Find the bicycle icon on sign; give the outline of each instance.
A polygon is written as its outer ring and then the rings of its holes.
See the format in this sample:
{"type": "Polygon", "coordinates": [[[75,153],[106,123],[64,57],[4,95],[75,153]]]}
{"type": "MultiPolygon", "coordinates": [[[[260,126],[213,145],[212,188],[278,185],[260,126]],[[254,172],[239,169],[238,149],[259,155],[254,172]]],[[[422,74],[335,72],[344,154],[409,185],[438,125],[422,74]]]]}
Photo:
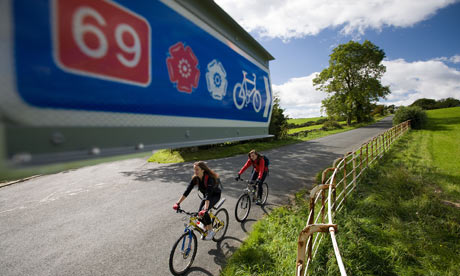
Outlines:
{"type": "Polygon", "coordinates": [[[256,88],[256,76],[253,72],[254,81],[247,78],[247,72],[242,71],[243,75],[243,79],[242,83],[237,83],[234,88],[233,93],[233,98],[235,106],[240,109],[247,106],[252,101],[253,108],[257,112],[259,112],[262,106],[262,101],[260,92],[256,88]],[[248,83],[254,86],[252,90],[248,90],[247,86],[248,83]]]}

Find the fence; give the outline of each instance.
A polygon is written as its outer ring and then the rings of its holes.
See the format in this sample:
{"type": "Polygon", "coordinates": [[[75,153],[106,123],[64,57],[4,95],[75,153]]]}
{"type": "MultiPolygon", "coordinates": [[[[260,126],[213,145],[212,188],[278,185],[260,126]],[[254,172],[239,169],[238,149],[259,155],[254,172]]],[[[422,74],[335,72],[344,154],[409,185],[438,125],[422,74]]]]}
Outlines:
{"type": "Polygon", "coordinates": [[[406,121],[396,126],[373,138],[356,150],[348,153],[342,157],[335,160],[332,167],[323,171],[321,184],[313,188],[310,193],[310,211],[306,227],[300,232],[298,240],[298,248],[296,264],[296,276],[308,275],[308,268],[310,264],[315,256],[321,242],[324,237],[321,233],[329,232],[330,234],[338,266],[342,276],[347,275],[335,237],[337,229],[337,225],[332,223],[337,212],[341,210],[349,195],[356,187],[358,180],[362,174],[368,167],[385,153],[396,140],[410,128],[410,122],[406,121]],[[326,212],[328,221],[325,224],[326,212]],[[326,198],[326,190],[329,192],[326,198]],[[329,179],[326,175],[330,175],[329,179]],[[316,214],[314,210],[318,210],[316,214]]]}

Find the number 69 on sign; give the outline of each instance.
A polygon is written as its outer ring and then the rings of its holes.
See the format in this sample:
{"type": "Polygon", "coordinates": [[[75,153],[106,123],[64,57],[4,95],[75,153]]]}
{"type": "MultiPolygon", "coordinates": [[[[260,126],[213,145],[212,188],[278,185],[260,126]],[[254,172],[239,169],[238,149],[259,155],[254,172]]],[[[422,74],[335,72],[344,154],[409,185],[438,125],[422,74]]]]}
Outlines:
{"type": "Polygon", "coordinates": [[[57,64],[64,70],[76,74],[143,86],[147,86],[151,82],[150,53],[150,27],[148,22],[140,16],[115,3],[106,1],[78,0],[54,0],[53,6],[54,10],[53,30],[54,48],[54,54],[57,64]]]}

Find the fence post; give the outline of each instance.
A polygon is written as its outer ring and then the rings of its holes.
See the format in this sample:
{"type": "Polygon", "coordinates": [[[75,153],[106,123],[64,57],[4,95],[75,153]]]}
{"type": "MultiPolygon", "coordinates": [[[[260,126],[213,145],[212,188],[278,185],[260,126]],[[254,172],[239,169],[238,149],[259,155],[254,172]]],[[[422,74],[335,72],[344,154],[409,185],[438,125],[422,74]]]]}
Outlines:
{"type": "Polygon", "coordinates": [[[374,157],[374,145],[373,147],[374,142],[374,138],[372,138],[371,141],[370,152],[371,150],[371,162],[373,161],[374,157]]]}
{"type": "Polygon", "coordinates": [[[383,139],[383,152],[386,152],[386,132],[384,132],[382,137],[383,139]]]}
{"type": "Polygon", "coordinates": [[[321,192],[322,201],[320,202],[322,202],[321,213],[321,222],[324,223],[325,215],[325,192],[323,189],[321,192]]]}
{"type": "Polygon", "coordinates": [[[357,182],[356,175],[356,166],[355,151],[353,151],[352,155],[353,153],[353,183],[354,183],[353,187],[356,188],[356,180],[357,182]]]}
{"type": "Polygon", "coordinates": [[[347,179],[347,162],[348,154],[350,153],[347,153],[344,157],[344,162],[343,175],[344,173],[343,177],[343,181],[344,185],[343,187],[344,195],[344,202],[346,202],[346,195],[347,179]]]}
{"type": "Polygon", "coordinates": [[[368,142],[366,145],[366,168],[370,167],[369,166],[369,155],[368,142]]]}

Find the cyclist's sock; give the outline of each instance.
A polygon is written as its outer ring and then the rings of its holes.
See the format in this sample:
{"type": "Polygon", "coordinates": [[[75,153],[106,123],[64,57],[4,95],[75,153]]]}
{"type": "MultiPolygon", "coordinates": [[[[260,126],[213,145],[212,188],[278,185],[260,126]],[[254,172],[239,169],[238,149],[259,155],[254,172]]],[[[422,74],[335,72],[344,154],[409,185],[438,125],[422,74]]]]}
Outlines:
{"type": "Polygon", "coordinates": [[[206,235],[205,240],[212,240],[213,236],[214,238],[215,232],[213,230],[209,230],[207,236],[206,235]]]}

